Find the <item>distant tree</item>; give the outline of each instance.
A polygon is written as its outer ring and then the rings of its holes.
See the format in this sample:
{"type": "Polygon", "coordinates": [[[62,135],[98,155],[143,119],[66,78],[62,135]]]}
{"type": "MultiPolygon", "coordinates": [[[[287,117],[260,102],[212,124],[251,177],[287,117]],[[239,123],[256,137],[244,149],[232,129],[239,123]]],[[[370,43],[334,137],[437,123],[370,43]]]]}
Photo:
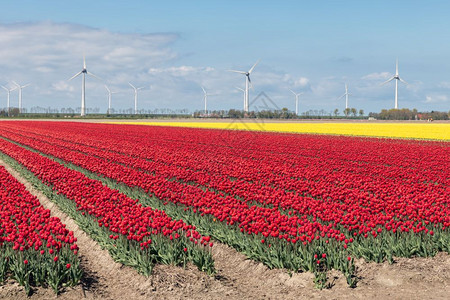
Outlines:
{"type": "Polygon", "coordinates": [[[347,116],[348,118],[349,113],[350,115],[351,109],[349,108],[347,108],[343,110],[343,112],[346,118],[347,116]]]}
{"type": "Polygon", "coordinates": [[[228,117],[233,118],[242,118],[243,116],[243,112],[238,110],[232,109],[231,108],[228,112],[228,117]]]}
{"type": "Polygon", "coordinates": [[[361,109],[359,111],[359,116],[362,117],[364,116],[364,111],[365,110],[361,109]]]}
{"type": "Polygon", "coordinates": [[[356,117],[357,113],[357,112],[356,108],[351,108],[351,112],[353,117],[356,117]]]}
{"type": "Polygon", "coordinates": [[[337,116],[335,117],[339,116],[339,109],[336,108],[334,111],[334,116],[337,116]]]}
{"type": "Polygon", "coordinates": [[[15,117],[19,115],[19,108],[10,108],[9,115],[11,117],[15,117]]]}

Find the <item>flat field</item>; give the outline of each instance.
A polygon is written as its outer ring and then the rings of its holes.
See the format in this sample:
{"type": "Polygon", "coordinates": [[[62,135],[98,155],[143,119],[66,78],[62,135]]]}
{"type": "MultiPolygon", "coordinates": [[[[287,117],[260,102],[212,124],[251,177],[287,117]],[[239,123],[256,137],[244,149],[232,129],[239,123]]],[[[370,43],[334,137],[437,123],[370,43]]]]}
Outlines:
{"type": "Polygon", "coordinates": [[[348,121],[341,122],[329,121],[274,121],[245,119],[229,121],[224,120],[210,121],[206,120],[202,121],[162,121],[162,120],[151,122],[144,121],[132,122],[113,122],[115,123],[161,126],[174,126],[194,128],[228,129],[233,130],[244,130],[270,132],[303,133],[340,135],[397,138],[414,139],[450,140],[450,122],[417,122],[413,121],[407,122],[392,122],[348,121]]]}
{"type": "MultiPolygon", "coordinates": [[[[81,297],[119,299],[125,291],[132,299],[266,299],[337,298],[446,299],[450,291],[450,150],[446,123],[330,123],[155,122],[158,126],[144,122],[134,125],[71,122],[3,121],[0,125],[0,163],[15,177],[5,177],[9,181],[17,180],[72,232],[77,240],[76,255],[84,275],[75,287],[59,286],[60,299],[73,299],[81,297]],[[286,130],[308,130],[319,134],[281,133],[286,130]],[[216,125],[223,129],[208,129],[216,125]]],[[[0,246],[9,251],[20,251],[21,246],[34,260],[34,252],[59,251],[59,247],[23,235],[21,239],[11,229],[24,227],[8,212],[9,224],[0,223],[0,246]]],[[[25,290],[17,283],[15,263],[9,262],[0,277],[0,298],[24,298],[25,290]]],[[[32,298],[43,299],[53,296],[46,284],[38,285],[33,276],[29,278],[32,298]]],[[[12,200],[3,193],[0,204],[4,207],[12,200]]],[[[21,265],[26,272],[29,265],[21,265]]]]}

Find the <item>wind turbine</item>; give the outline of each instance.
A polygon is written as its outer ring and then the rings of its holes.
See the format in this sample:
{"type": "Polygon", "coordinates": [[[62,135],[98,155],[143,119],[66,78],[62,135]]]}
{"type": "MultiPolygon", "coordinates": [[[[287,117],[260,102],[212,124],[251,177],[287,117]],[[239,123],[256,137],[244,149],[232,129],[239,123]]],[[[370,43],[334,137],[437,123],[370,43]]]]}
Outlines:
{"type": "Polygon", "coordinates": [[[141,87],[137,88],[129,82],[129,85],[134,89],[134,93],[135,107],[134,112],[135,110],[135,114],[137,114],[137,105],[138,91],[144,88],[145,87],[141,87]]]}
{"type": "Polygon", "coordinates": [[[207,112],[207,97],[209,96],[213,96],[218,94],[208,94],[203,86],[200,87],[202,88],[204,95],[204,112],[206,116],[207,112]]]}
{"type": "Polygon", "coordinates": [[[108,109],[107,113],[110,114],[111,110],[111,102],[112,94],[114,94],[118,92],[113,92],[109,89],[107,85],[105,85],[105,87],[108,93],[108,109]]]}
{"type": "Polygon", "coordinates": [[[235,88],[243,92],[244,96],[244,109],[245,111],[245,106],[246,94],[245,90],[241,88],[237,87],[235,88]]]}
{"type": "Polygon", "coordinates": [[[398,109],[398,81],[400,81],[406,84],[408,84],[408,83],[399,77],[398,66],[398,58],[396,61],[396,72],[394,76],[388,80],[382,83],[381,85],[383,85],[395,79],[395,107],[393,108],[398,109]]]}
{"type": "Polygon", "coordinates": [[[100,80],[102,80],[100,78],[91,73],[87,71],[85,56],[83,56],[83,69],[68,80],[70,81],[81,74],[82,74],[82,84],[81,103],[81,116],[85,116],[85,112],[86,108],[85,107],[85,80],[86,74],[87,74],[100,80]]]}
{"type": "Polygon", "coordinates": [[[289,89],[295,96],[296,102],[296,115],[298,115],[298,100],[299,96],[303,94],[304,93],[295,93],[293,90],[289,89]]]}
{"type": "Polygon", "coordinates": [[[232,70],[228,70],[228,71],[237,73],[242,74],[246,76],[245,87],[244,108],[244,111],[247,112],[249,111],[249,85],[253,86],[252,85],[250,78],[250,75],[256,66],[259,62],[259,59],[247,72],[243,71],[232,70]]]}
{"type": "Polygon", "coordinates": [[[10,92],[15,90],[16,88],[17,90],[17,87],[11,88],[13,89],[8,89],[8,88],[2,85],[1,87],[7,92],[7,112],[9,117],[10,111],[10,92]]]}
{"type": "Polygon", "coordinates": [[[345,96],[346,102],[345,109],[349,108],[348,107],[348,96],[352,94],[348,93],[348,86],[349,85],[345,84],[345,93],[337,99],[339,100],[343,97],[345,96]]]}
{"type": "Polygon", "coordinates": [[[22,89],[30,85],[31,84],[27,84],[22,86],[17,83],[18,82],[12,81],[16,86],[19,90],[19,113],[22,113],[22,89]]]}

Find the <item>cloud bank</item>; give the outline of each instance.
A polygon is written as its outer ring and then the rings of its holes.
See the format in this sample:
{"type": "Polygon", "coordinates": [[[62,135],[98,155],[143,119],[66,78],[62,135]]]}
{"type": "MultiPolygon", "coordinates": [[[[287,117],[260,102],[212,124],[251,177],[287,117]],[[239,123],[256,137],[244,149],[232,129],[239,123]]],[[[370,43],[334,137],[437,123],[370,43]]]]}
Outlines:
{"type": "MultiPolygon", "coordinates": [[[[99,108],[103,113],[107,107],[107,94],[105,84],[118,93],[113,95],[113,108],[127,109],[134,106],[134,96],[128,82],[145,88],[139,92],[138,108],[153,109],[159,108],[186,109],[192,112],[203,108],[203,93],[200,86],[204,86],[213,96],[208,99],[210,109],[242,108],[242,93],[234,87],[245,87],[245,76],[209,65],[190,65],[186,60],[186,53],[177,53],[174,46],[181,38],[182,33],[151,33],[147,34],[116,32],[70,23],[39,22],[29,23],[0,24],[0,66],[2,70],[0,84],[12,87],[13,80],[23,84],[32,83],[23,92],[23,104],[26,109],[36,106],[57,108],[68,107],[75,108],[80,106],[81,81],[79,77],[69,81],[67,80],[82,69],[84,54],[88,71],[98,76],[101,80],[87,76],[86,81],[86,107],[99,108]]],[[[332,76],[312,77],[306,69],[294,74],[276,68],[276,61],[268,61],[263,58],[252,74],[253,88],[250,92],[250,99],[263,91],[280,107],[295,108],[294,98],[289,89],[304,93],[300,98],[300,111],[315,109],[324,109],[328,112],[336,108],[343,109],[345,103],[338,99],[344,92],[344,84],[349,83],[350,107],[363,108],[368,112],[393,107],[393,82],[380,87],[380,83],[390,78],[393,73],[383,70],[372,70],[364,75],[355,73],[345,76],[332,76]]],[[[417,80],[405,76],[410,85],[400,85],[400,107],[433,107],[429,110],[448,107],[450,82],[441,82],[429,87],[417,80]]],[[[228,69],[244,70],[251,67],[252,61],[246,65],[230,63],[228,69]]],[[[11,104],[17,106],[17,90],[11,93],[11,104]]],[[[6,93],[0,95],[0,107],[6,106],[6,93]]],[[[339,61],[351,62],[353,66],[357,61],[343,56],[339,61]]]]}

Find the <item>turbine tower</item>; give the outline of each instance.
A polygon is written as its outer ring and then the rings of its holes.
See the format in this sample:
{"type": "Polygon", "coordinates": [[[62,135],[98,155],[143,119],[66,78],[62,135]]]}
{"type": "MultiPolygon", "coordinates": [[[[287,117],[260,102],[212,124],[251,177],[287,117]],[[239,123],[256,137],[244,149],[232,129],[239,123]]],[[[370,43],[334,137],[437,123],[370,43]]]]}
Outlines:
{"type": "Polygon", "coordinates": [[[200,87],[202,88],[204,95],[204,113],[206,116],[207,112],[207,97],[209,96],[213,96],[218,94],[208,94],[203,86],[200,87]]]}
{"type": "Polygon", "coordinates": [[[22,113],[22,89],[30,85],[31,84],[27,84],[22,86],[17,83],[18,82],[12,81],[15,86],[16,84],[16,86],[19,90],[19,113],[22,113]]]}
{"type": "Polygon", "coordinates": [[[246,97],[246,93],[244,89],[237,87],[235,88],[243,92],[244,96],[244,111],[245,109],[245,105],[246,101],[245,103],[246,97]]]}
{"type": "Polygon", "coordinates": [[[245,87],[245,91],[244,108],[244,112],[248,112],[249,110],[249,86],[253,87],[251,82],[250,75],[256,66],[259,62],[259,59],[247,72],[243,71],[232,70],[228,70],[228,71],[237,73],[242,74],[246,76],[245,87]]]}
{"type": "Polygon", "coordinates": [[[138,91],[144,88],[145,87],[141,87],[137,88],[129,82],[129,84],[134,90],[134,98],[135,106],[134,113],[137,114],[137,105],[138,91]]]}
{"type": "Polygon", "coordinates": [[[348,96],[352,94],[348,93],[348,86],[349,85],[345,84],[345,93],[337,99],[339,100],[343,97],[345,96],[346,101],[345,108],[346,110],[348,107],[348,96]]]}
{"type": "Polygon", "coordinates": [[[105,85],[105,87],[108,93],[108,107],[107,114],[110,114],[111,110],[111,102],[112,94],[114,94],[118,92],[113,92],[109,89],[107,85],[105,85]]]}
{"type": "Polygon", "coordinates": [[[393,108],[398,109],[398,81],[400,81],[406,84],[408,84],[408,83],[399,77],[398,66],[398,58],[396,61],[396,72],[394,76],[388,80],[382,83],[381,85],[383,85],[395,79],[395,107],[393,108]]]}
{"type": "Polygon", "coordinates": [[[9,117],[10,111],[10,92],[15,90],[16,88],[17,90],[17,87],[11,88],[13,89],[8,89],[8,88],[2,85],[1,87],[7,92],[7,113],[9,117]]]}
{"type": "Polygon", "coordinates": [[[303,94],[304,93],[295,93],[293,90],[289,89],[295,96],[296,104],[296,108],[295,112],[296,110],[296,115],[298,115],[298,102],[299,96],[303,94]]]}
{"type": "Polygon", "coordinates": [[[89,72],[87,70],[85,57],[83,55],[83,69],[68,80],[70,81],[81,74],[82,74],[82,82],[81,101],[81,116],[85,116],[86,105],[85,104],[85,80],[86,74],[87,74],[100,80],[102,80],[100,78],[89,72]]]}

